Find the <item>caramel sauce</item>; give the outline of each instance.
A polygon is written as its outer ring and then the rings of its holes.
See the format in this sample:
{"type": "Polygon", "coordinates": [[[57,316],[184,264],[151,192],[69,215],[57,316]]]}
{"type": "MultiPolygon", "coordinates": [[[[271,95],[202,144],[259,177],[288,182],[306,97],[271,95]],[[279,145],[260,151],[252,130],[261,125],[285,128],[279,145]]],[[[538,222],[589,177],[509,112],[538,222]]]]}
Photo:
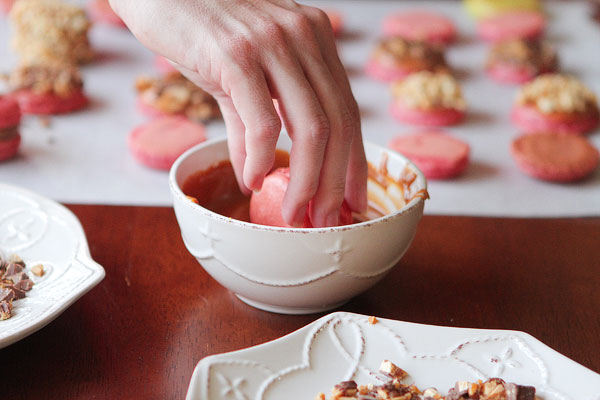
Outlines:
{"type": "MultiPolygon", "coordinates": [[[[239,188],[231,162],[226,160],[212,166],[205,170],[195,172],[186,179],[182,186],[182,191],[192,201],[213,212],[241,221],[250,222],[249,211],[250,197],[244,195],[239,188]]],[[[368,210],[364,215],[353,214],[354,224],[381,217],[402,208],[414,198],[420,197],[424,199],[430,198],[425,188],[412,194],[410,188],[417,175],[408,168],[398,180],[389,176],[387,168],[388,154],[384,154],[378,167],[368,164],[369,179],[368,186],[368,210]]],[[[289,154],[282,150],[277,150],[272,171],[276,169],[289,166],[289,154]]]]}

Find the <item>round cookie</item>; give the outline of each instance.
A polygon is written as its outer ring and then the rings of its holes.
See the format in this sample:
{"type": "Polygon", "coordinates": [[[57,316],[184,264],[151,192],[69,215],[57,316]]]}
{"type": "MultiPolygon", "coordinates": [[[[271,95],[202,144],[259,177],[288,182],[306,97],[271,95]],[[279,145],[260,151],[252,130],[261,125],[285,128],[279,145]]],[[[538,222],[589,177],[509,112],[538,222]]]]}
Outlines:
{"type": "Polygon", "coordinates": [[[424,174],[429,179],[448,179],[459,175],[468,167],[470,149],[469,145],[462,141],[442,132],[434,131],[425,132],[406,135],[400,135],[394,138],[389,142],[388,147],[397,152],[401,153],[412,161],[424,174]]]}
{"type": "Polygon", "coordinates": [[[26,89],[17,91],[13,95],[18,101],[22,112],[26,114],[39,114],[43,115],[62,114],[73,112],[86,107],[89,101],[83,91],[78,89],[73,91],[68,96],[61,96],[54,93],[37,93],[31,90],[26,89]]]}
{"type": "Polygon", "coordinates": [[[464,119],[467,107],[458,81],[448,73],[434,73],[427,71],[423,71],[411,75],[405,79],[396,83],[392,88],[393,100],[390,110],[393,117],[402,122],[416,125],[435,126],[444,126],[457,124],[464,119]]]}
{"type": "MultiPolygon", "coordinates": [[[[289,168],[278,168],[265,177],[261,190],[252,194],[250,201],[250,221],[256,224],[281,227],[292,227],[286,224],[281,213],[281,209],[283,201],[290,179],[289,168]]],[[[352,223],[352,213],[346,202],[344,201],[340,210],[339,225],[347,225],[352,223]]],[[[311,201],[307,208],[307,212],[304,218],[303,228],[313,228],[309,215],[312,205],[311,201]]]]}
{"type": "Polygon", "coordinates": [[[22,114],[18,103],[13,97],[9,96],[0,96],[0,130],[16,127],[20,124],[22,114]]]}
{"type": "Polygon", "coordinates": [[[456,36],[456,29],[454,23],[448,18],[442,15],[433,12],[421,10],[415,10],[390,15],[383,20],[383,32],[385,36],[390,36],[400,37],[409,40],[419,40],[437,43],[448,44],[454,41],[456,36]]]}
{"type": "Polygon", "coordinates": [[[167,116],[158,118],[137,127],[131,132],[128,138],[128,142],[129,148],[134,157],[141,163],[146,166],[157,169],[168,170],[178,157],[187,150],[197,144],[201,143],[206,139],[204,126],[188,121],[186,118],[174,116],[167,116]]]}
{"type": "Polygon", "coordinates": [[[365,68],[365,72],[371,77],[384,82],[392,82],[406,77],[413,73],[424,71],[448,71],[449,69],[446,63],[445,56],[443,50],[440,46],[421,41],[414,41],[408,40],[398,37],[389,37],[381,40],[373,51],[369,60],[365,68]]]}
{"type": "Polygon", "coordinates": [[[18,103],[14,98],[6,96],[0,96],[0,161],[2,161],[13,157],[17,152],[20,145],[21,139],[18,128],[21,118],[21,112],[18,103]]]}
{"type": "Polygon", "coordinates": [[[480,20],[477,25],[477,33],[480,38],[487,41],[495,42],[512,39],[538,39],[543,33],[546,26],[546,22],[545,18],[541,13],[532,11],[517,11],[510,12],[480,20]]]}
{"type": "Polygon", "coordinates": [[[97,23],[104,23],[110,25],[123,28],[128,28],[123,21],[114,11],[107,0],[89,0],[86,5],[87,13],[92,20],[97,23]]]}
{"type": "Polygon", "coordinates": [[[531,41],[519,39],[513,39],[495,43],[491,48],[486,65],[486,72],[491,78],[500,83],[513,84],[520,84],[528,82],[541,74],[553,72],[557,69],[558,59],[556,52],[548,43],[541,41],[531,41]]]}
{"type": "Polygon", "coordinates": [[[462,0],[468,14],[477,19],[487,18],[504,13],[515,11],[541,11],[541,4],[539,0],[462,0]]]}
{"type": "Polygon", "coordinates": [[[577,181],[589,175],[597,168],[599,161],[599,152],[584,137],[569,135],[540,133],[538,134],[524,135],[513,140],[511,147],[511,153],[519,168],[526,174],[535,178],[548,181],[563,182],[577,181]]]}
{"type": "Polygon", "coordinates": [[[579,135],[584,134],[596,129],[600,121],[600,112],[595,94],[580,81],[572,77],[559,74],[543,74],[521,88],[517,96],[511,115],[512,121],[525,133],[550,132],[579,135]]]}

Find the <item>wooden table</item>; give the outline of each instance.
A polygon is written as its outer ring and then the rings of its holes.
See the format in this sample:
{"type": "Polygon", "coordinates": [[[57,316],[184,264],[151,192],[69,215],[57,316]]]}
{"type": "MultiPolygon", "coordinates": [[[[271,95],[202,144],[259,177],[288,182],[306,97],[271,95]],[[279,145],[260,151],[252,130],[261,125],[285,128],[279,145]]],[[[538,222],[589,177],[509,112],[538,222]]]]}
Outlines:
{"type": "MultiPolygon", "coordinates": [[[[310,323],[322,315],[290,316],[267,313],[247,306],[209,277],[184,247],[172,209],[162,208],[69,205],[70,209],[79,217],[87,234],[93,258],[106,268],[106,279],[51,324],[27,338],[0,351],[2,382],[0,391],[2,399],[180,399],[184,397],[194,367],[201,358],[212,354],[240,349],[277,338],[310,323]]],[[[463,327],[515,329],[528,332],[560,352],[600,373],[600,218],[576,219],[513,219],[424,216],[412,247],[399,265],[377,286],[347,303],[341,310],[413,322],[463,327]]]]}

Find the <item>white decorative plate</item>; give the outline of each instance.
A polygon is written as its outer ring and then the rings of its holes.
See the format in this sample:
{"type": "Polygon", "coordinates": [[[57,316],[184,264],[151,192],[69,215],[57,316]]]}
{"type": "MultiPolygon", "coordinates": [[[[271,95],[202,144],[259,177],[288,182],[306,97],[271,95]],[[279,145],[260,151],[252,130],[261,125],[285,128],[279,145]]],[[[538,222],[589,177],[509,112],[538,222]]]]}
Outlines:
{"type": "Polygon", "coordinates": [[[238,351],[206,357],[196,367],[187,394],[187,400],[300,400],[313,399],[318,392],[329,394],[332,387],[341,381],[355,379],[359,384],[378,383],[375,377],[382,360],[388,359],[407,371],[411,380],[420,388],[436,387],[444,394],[456,381],[484,379],[491,377],[500,377],[510,382],[535,386],[539,397],[544,400],[600,400],[600,376],[560,354],[526,333],[513,331],[468,329],[432,326],[382,319],[377,324],[369,324],[367,316],[339,312],[325,316],[293,333],[268,343],[238,351]]]}
{"type": "Polygon", "coordinates": [[[26,262],[28,269],[37,264],[43,264],[46,272],[41,278],[29,273],[35,283],[26,298],[13,302],[13,317],[0,322],[0,348],[7,346],[25,337],[48,324],[74,302],[102,280],[105,274],[104,269],[91,259],[85,234],[76,216],[62,205],[29,191],[0,183],[0,250],[7,254],[16,253],[26,262]]]}

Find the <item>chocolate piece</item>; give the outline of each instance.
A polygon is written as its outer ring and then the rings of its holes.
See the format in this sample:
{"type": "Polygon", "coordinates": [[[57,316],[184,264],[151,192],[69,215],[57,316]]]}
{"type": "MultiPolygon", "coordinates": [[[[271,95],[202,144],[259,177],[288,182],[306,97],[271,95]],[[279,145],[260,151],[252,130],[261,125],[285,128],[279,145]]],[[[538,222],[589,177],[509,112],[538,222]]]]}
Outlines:
{"type": "Polygon", "coordinates": [[[535,400],[536,398],[536,391],[535,387],[530,386],[526,386],[516,385],[518,390],[517,395],[517,400],[535,400]]]}
{"type": "Polygon", "coordinates": [[[4,320],[9,319],[12,315],[12,301],[0,301],[0,320],[4,320]]]}
{"type": "Polygon", "coordinates": [[[22,272],[24,268],[21,264],[13,263],[14,262],[9,262],[1,278],[4,280],[11,276],[15,275],[22,272]]]}
{"type": "Polygon", "coordinates": [[[14,291],[8,288],[6,288],[2,287],[1,289],[0,287],[0,302],[4,301],[8,301],[11,302],[15,297],[14,291]]]}

